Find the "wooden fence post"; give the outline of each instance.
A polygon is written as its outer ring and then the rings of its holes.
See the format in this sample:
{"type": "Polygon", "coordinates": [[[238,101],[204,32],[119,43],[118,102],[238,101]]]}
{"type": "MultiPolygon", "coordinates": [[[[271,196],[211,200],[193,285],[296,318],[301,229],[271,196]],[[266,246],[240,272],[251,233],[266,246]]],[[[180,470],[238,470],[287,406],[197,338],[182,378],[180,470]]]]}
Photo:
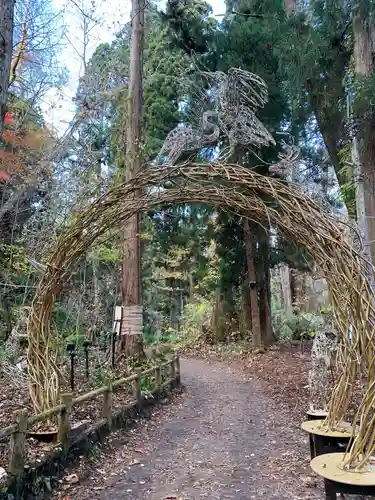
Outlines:
{"type": "Polygon", "coordinates": [[[112,425],[112,393],[113,395],[112,387],[112,383],[111,381],[108,385],[106,392],[104,392],[104,399],[103,404],[102,417],[106,419],[107,421],[107,425],[110,432],[112,425]]]}
{"type": "Polygon", "coordinates": [[[23,482],[25,459],[25,450],[26,432],[28,424],[28,419],[27,410],[20,410],[13,413],[13,422],[17,424],[18,428],[17,431],[12,434],[10,439],[9,460],[10,489],[10,493],[13,493],[16,499],[21,498],[23,482]]]}
{"type": "Polygon", "coordinates": [[[170,385],[171,391],[176,385],[176,372],[175,359],[173,358],[170,362],[170,375],[171,381],[170,385]]]}
{"type": "Polygon", "coordinates": [[[136,377],[134,380],[134,384],[133,388],[134,392],[134,398],[136,399],[137,403],[137,410],[139,413],[142,409],[142,403],[141,380],[141,371],[140,369],[136,369],[136,377]]]}
{"type": "Polygon", "coordinates": [[[67,457],[69,450],[69,444],[70,422],[70,418],[72,407],[73,393],[65,393],[61,395],[61,403],[63,407],[60,412],[59,418],[58,439],[62,446],[63,451],[64,459],[67,457]]]}
{"type": "Polygon", "coordinates": [[[157,396],[158,402],[160,399],[162,390],[161,387],[161,368],[160,366],[156,366],[155,369],[155,383],[157,396]]]}
{"type": "Polygon", "coordinates": [[[180,358],[178,354],[177,353],[175,360],[176,379],[176,386],[179,387],[180,387],[181,383],[181,379],[180,364],[180,358]]]}

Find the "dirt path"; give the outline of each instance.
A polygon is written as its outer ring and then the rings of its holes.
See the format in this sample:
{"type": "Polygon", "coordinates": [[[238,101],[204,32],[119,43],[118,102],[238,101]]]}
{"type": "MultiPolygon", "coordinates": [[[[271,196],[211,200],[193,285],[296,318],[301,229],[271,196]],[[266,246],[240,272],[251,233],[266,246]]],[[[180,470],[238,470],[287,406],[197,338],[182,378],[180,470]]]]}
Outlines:
{"type": "MultiPolygon", "coordinates": [[[[86,485],[79,485],[68,493],[70,498],[77,500],[89,498],[101,500],[154,500],[173,499],[184,500],[213,499],[260,500],[264,499],[293,500],[315,500],[324,498],[320,482],[311,477],[308,463],[309,453],[306,437],[290,423],[288,417],[275,401],[264,395],[261,382],[254,378],[247,380],[224,364],[195,360],[182,361],[182,379],[186,387],[186,393],[170,406],[161,408],[151,420],[128,433],[112,455],[102,458],[96,465],[96,471],[86,485]]],[[[277,370],[275,366],[275,383],[277,383],[277,370]]]]}

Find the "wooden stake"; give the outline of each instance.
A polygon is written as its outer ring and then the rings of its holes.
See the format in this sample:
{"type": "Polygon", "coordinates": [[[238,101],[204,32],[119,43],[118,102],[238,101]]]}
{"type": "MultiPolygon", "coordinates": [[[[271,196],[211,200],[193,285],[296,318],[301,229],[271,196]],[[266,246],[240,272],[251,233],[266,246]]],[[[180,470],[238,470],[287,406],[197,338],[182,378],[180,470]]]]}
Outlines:
{"type": "Polygon", "coordinates": [[[171,382],[170,387],[171,389],[175,388],[176,384],[176,372],[175,359],[172,359],[170,363],[170,374],[171,382]]]}
{"type": "Polygon", "coordinates": [[[180,358],[178,354],[177,353],[175,360],[176,381],[176,385],[178,388],[181,384],[180,364],[180,358]]]}
{"type": "Polygon", "coordinates": [[[104,393],[104,397],[102,415],[107,421],[107,425],[109,430],[111,430],[112,424],[112,396],[113,392],[112,388],[112,384],[111,381],[108,385],[107,391],[104,393]]]}
{"type": "Polygon", "coordinates": [[[70,422],[70,418],[72,406],[73,393],[66,393],[61,395],[61,403],[63,407],[60,413],[59,420],[58,436],[58,440],[62,446],[63,452],[65,459],[68,454],[69,450],[69,444],[70,422]]]}
{"type": "Polygon", "coordinates": [[[155,382],[157,395],[158,401],[160,400],[161,392],[161,370],[160,366],[156,366],[155,369],[155,382]]]}
{"type": "Polygon", "coordinates": [[[142,398],[141,385],[141,381],[140,368],[135,371],[137,372],[137,376],[134,381],[134,387],[133,385],[134,395],[135,400],[136,398],[137,404],[137,408],[138,412],[140,412],[142,408],[142,398]]]}
{"type": "Polygon", "coordinates": [[[14,484],[12,493],[13,493],[16,499],[21,498],[23,482],[25,459],[25,450],[26,432],[28,424],[28,419],[27,410],[18,410],[13,415],[13,422],[17,424],[18,430],[14,433],[12,435],[10,439],[9,464],[9,468],[10,482],[14,484]]]}

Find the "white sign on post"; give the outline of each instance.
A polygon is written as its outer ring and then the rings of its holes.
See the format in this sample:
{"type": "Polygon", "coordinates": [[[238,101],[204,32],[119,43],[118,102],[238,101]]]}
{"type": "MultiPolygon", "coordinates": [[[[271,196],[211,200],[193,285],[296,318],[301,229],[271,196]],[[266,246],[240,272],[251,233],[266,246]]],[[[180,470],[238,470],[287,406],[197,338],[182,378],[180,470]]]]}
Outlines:
{"type": "Polygon", "coordinates": [[[122,307],[120,306],[116,306],[115,309],[115,316],[113,326],[113,332],[116,332],[117,336],[119,336],[121,332],[122,314],[122,307]]]}

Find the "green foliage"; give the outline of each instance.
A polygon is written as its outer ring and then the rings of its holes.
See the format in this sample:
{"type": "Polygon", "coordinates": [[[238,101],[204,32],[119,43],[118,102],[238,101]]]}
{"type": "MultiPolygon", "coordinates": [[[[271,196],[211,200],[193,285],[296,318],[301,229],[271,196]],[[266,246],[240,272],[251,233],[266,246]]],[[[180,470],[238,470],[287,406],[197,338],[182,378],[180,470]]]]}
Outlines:
{"type": "Polygon", "coordinates": [[[202,298],[193,303],[187,304],[184,311],[183,322],[185,329],[198,330],[202,330],[202,327],[207,324],[210,319],[210,315],[212,311],[210,302],[202,298]]]}
{"type": "Polygon", "coordinates": [[[64,338],[66,343],[74,343],[78,348],[78,346],[82,346],[85,340],[87,340],[87,333],[85,329],[81,328],[77,328],[73,330],[71,330],[59,331],[59,336],[63,338],[64,338]]]}
{"type": "Polygon", "coordinates": [[[147,399],[149,399],[153,398],[152,391],[153,393],[154,388],[154,384],[151,378],[152,377],[145,376],[147,377],[141,377],[141,392],[143,396],[147,399]]]}
{"type": "MultiPolygon", "coordinates": [[[[350,32],[350,11],[347,4],[335,0],[324,4],[319,0],[305,3],[297,15],[286,18],[284,0],[241,0],[228,2],[235,12],[218,22],[210,15],[211,7],[203,0],[169,1],[161,14],[151,5],[146,14],[143,99],[143,153],[146,161],[154,159],[167,133],[179,123],[197,123],[202,111],[201,103],[197,104],[195,97],[203,92],[205,84],[195,77],[197,68],[209,71],[226,71],[231,67],[239,67],[260,75],[268,84],[270,101],[258,115],[274,135],[287,132],[301,148],[302,159],[315,183],[322,182],[322,164],[325,144],[333,147],[329,152],[341,184],[341,195],[350,211],[354,198],[353,176],[348,165],[348,143],[342,141],[347,89],[344,80],[352,47],[350,32]]],[[[236,328],[242,286],[246,282],[247,270],[244,247],[243,220],[205,205],[195,206],[184,205],[155,210],[142,220],[141,237],[143,249],[142,267],[145,343],[152,345],[156,342],[176,347],[183,338],[198,339],[210,325],[214,298],[222,296],[224,313],[233,334],[236,328]]],[[[92,104],[96,110],[81,130],[82,138],[92,133],[94,151],[110,172],[112,182],[117,182],[126,167],[125,125],[127,118],[127,90],[129,67],[129,23],[117,35],[113,43],[100,45],[88,65],[77,95],[77,103],[85,114],[92,104]]],[[[73,283],[85,299],[88,281],[98,282],[108,324],[116,298],[104,301],[103,284],[111,271],[114,275],[121,256],[120,238],[111,238],[84,257],[73,283]]],[[[266,263],[257,275],[264,288],[268,278],[267,266],[285,262],[298,269],[311,269],[311,262],[306,252],[278,235],[274,237],[275,247],[270,252],[264,245],[260,251],[259,228],[253,223],[255,265],[264,258],[266,263]]],[[[267,175],[267,164],[276,160],[279,149],[274,147],[257,151],[237,150],[232,160],[267,175]]],[[[279,337],[296,338],[314,331],[310,319],[301,314],[278,322],[279,337]]],[[[56,327],[64,338],[80,339],[85,333],[77,328],[79,315],[54,311],[56,327]]],[[[373,93],[372,82],[359,82],[356,91],[356,106],[364,114],[373,93]]],[[[97,165],[85,173],[86,182],[95,184],[98,176],[97,165]]],[[[226,148],[226,141],[223,137],[217,148],[226,148]]]]}
{"type": "Polygon", "coordinates": [[[151,29],[146,38],[143,97],[144,101],[144,135],[145,139],[144,152],[146,159],[153,158],[160,149],[167,134],[178,122],[180,117],[179,104],[179,98],[181,94],[181,81],[188,67],[189,62],[182,52],[170,42],[166,28],[160,27],[157,16],[150,14],[151,22],[157,29],[151,29]]]}
{"type": "Polygon", "coordinates": [[[30,268],[27,252],[24,246],[20,244],[14,244],[0,243],[0,273],[2,284],[2,289],[0,293],[0,341],[5,340],[10,333],[14,323],[23,311],[21,309],[25,302],[32,297],[33,288],[24,288],[35,282],[35,278],[30,268]]]}
{"type": "Polygon", "coordinates": [[[73,315],[71,313],[64,304],[57,302],[54,306],[52,315],[54,326],[59,333],[63,338],[74,336],[76,329],[76,317],[73,315]]]}
{"type": "Polygon", "coordinates": [[[143,334],[144,345],[151,345],[157,343],[175,343],[179,340],[178,332],[174,329],[170,327],[167,327],[164,329],[156,331],[152,331],[146,328],[143,334]]]}
{"type": "Polygon", "coordinates": [[[294,123],[299,124],[299,135],[301,139],[315,146],[309,150],[316,148],[317,141],[320,141],[320,150],[327,148],[331,163],[334,168],[340,184],[345,184],[345,180],[341,178],[340,172],[342,167],[339,156],[345,134],[346,109],[347,105],[345,85],[345,79],[352,50],[351,21],[351,3],[333,0],[324,4],[319,0],[314,0],[301,7],[298,13],[286,20],[281,38],[277,48],[281,70],[286,75],[285,88],[288,93],[294,123]]]}
{"type": "MultiPolygon", "coordinates": [[[[143,96],[144,109],[143,118],[143,154],[146,161],[153,158],[159,150],[166,135],[178,122],[180,117],[179,104],[179,99],[181,92],[181,79],[189,66],[189,62],[181,49],[171,43],[166,26],[163,27],[159,14],[151,7],[146,13],[146,23],[144,65],[143,96]]],[[[109,97],[111,104],[111,121],[110,156],[119,168],[125,168],[124,146],[125,128],[128,104],[127,97],[127,80],[126,76],[129,72],[129,24],[124,29],[120,31],[111,46],[99,46],[92,59],[98,59],[96,71],[103,75],[108,87],[112,87],[109,97]]]]}
{"type": "Polygon", "coordinates": [[[200,278],[197,286],[199,291],[202,296],[206,296],[212,295],[218,288],[220,284],[219,264],[219,260],[214,239],[212,239],[209,244],[207,251],[207,264],[204,269],[204,271],[200,273],[200,278]]]}
{"type": "Polygon", "coordinates": [[[332,308],[330,307],[325,307],[320,309],[320,314],[324,315],[325,314],[332,314],[332,308]]]}
{"type": "Polygon", "coordinates": [[[115,263],[119,263],[121,260],[121,254],[120,249],[109,241],[96,247],[92,249],[91,254],[91,258],[97,262],[102,264],[115,263]]]}
{"type": "Polygon", "coordinates": [[[24,247],[20,245],[0,243],[0,270],[4,270],[10,273],[15,274],[22,274],[26,273],[29,269],[29,264],[27,255],[26,251],[24,247]]]}
{"type": "Polygon", "coordinates": [[[106,385],[110,382],[114,380],[115,380],[116,376],[109,367],[99,366],[95,368],[94,368],[90,376],[93,383],[95,387],[101,387],[106,385]]]}
{"type": "Polygon", "coordinates": [[[274,315],[275,331],[277,338],[282,341],[299,340],[309,338],[313,338],[320,327],[322,327],[323,322],[321,316],[310,313],[298,313],[296,312],[288,317],[284,317],[283,313],[274,315]]]}
{"type": "Polygon", "coordinates": [[[326,92],[323,96],[326,106],[336,106],[340,103],[329,102],[330,99],[342,94],[342,80],[345,63],[347,56],[347,40],[345,36],[349,27],[350,11],[344,3],[339,0],[332,0],[323,9],[320,0],[314,0],[301,9],[298,14],[287,19],[282,30],[282,34],[278,47],[280,59],[282,66],[287,72],[289,88],[293,97],[299,96],[305,102],[310,97],[303,92],[308,82],[313,90],[319,88],[326,92]]]}
{"type": "Polygon", "coordinates": [[[0,342],[0,366],[2,362],[7,361],[7,354],[5,350],[3,345],[0,342]]]}
{"type": "MultiPolygon", "coordinates": [[[[226,71],[231,67],[240,67],[256,74],[263,78],[267,84],[270,97],[269,102],[260,113],[260,117],[271,133],[275,133],[279,128],[282,120],[287,119],[288,109],[288,102],[284,90],[280,69],[278,47],[280,43],[281,31],[279,19],[283,16],[283,2],[278,0],[263,2],[251,0],[240,1],[239,12],[247,11],[253,14],[262,14],[255,20],[244,15],[231,16],[228,20],[224,20],[215,40],[216,69],[226,71]]],[[[262,154],[269,154],[272,148],[262,150],[262,154]]],[[[255,163],[259,165],[258,158],[255,163]]]]}
{"type": "Polygon", "coordinates": [[[212,313],[212,302],[201,297],[195,299],[195,301],[188,304],[185,307],[182,319],[181,340],[184,345],[194,344],[208,329],[210,324],[212,313]]]}
{"type": "Polygon", "coordinates": [[[215,252],[212,251],[212,237],[214,230],[213,223],[211,219],[211,210],[204,206],[176,206],[163,211],[150,213],[148,219],[144,221],[143,234],[148,234],[147,243],[144,247],[143,272],[143,286],[144,294],[145,322],[148,326],[145,330],[145,334],[148,344],[157,339],[163,341],[167,335],[172,340],[181,325],[181,314],[185,304],[192,299],[193,295],[209,296],[216,287],[214,265],[215,252]]]}
{"type": "Polygon", "coordinates": [[[88,459],[91,461],[95,461],[99,459],[101,455],[102,452],[101,447],[99,443],[89,443],[88,449],[87,451],[88,459]]]}
{"type": "Polygon", "coordinates": [[[165,12],[161,12],[161,17],[167,28],[170,36],[174,45],[181,48],[190,55],[206,53],[209,45],[212,41],[214,34],[214,29],[217,23],[214,18],[209,15],[212,13],[212,8],[207,2],[200,0],[187,0],[183,1],[173,0],[168,0],[166,6],[165,12]]]}
{"type": "Polygon", "coordinates": [[[351,144],[349,143],[340,149],[339,156],[340,163],[342,166],[340,172],[341,183],[340,188],[340,193],[343,200],[350,216],[354,219],[356,218],[356,185],[355,181],[351,155],[351,144]]]}
{"type": "Polygon", "coordinates": [[[373,126],[375,111],[375,74],[371,73],[370,75],[366,75],[356,76],[354,88],[353,112],[356,122],[359,126],[359,131],[362,136],[366,131],[366,129],[373,126]]]}

